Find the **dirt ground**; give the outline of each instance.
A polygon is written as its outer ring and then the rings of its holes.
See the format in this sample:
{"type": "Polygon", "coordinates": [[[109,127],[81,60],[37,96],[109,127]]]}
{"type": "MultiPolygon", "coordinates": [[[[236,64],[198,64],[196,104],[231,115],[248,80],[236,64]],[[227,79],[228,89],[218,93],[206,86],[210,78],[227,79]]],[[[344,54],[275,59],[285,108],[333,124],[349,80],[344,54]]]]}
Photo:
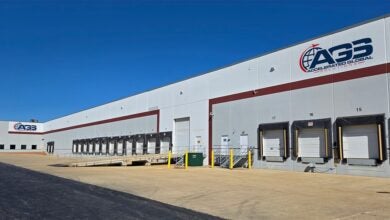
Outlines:
{"type": "Polygon", "coordinates": [[[326,174],[306,173],[256,169],[249,170],[245,169],[235,170],[216,168],[212,169],[208,167],[183,169],[168,168],[164,166],[102,167],[78,168],[50,166],[69,161],[69,158],[60,158],[53,156],[0,154],[0,161],[22,167],[50,174],[129,193],[170,204],[183,207],[221,217],[232,219],[367,219],[390,219],[390,179],[326,174]]]}

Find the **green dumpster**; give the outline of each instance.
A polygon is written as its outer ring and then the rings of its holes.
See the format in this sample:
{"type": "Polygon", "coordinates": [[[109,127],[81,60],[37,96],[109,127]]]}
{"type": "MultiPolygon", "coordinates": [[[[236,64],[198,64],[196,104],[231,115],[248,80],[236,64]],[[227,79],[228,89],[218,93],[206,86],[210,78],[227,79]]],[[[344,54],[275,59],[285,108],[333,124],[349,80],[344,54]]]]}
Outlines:
{"type": "Polygon", "coordinates": [[[203,159],[204,161],[203,153],[188,153],[188,166],[203,166],[203,159]]]}

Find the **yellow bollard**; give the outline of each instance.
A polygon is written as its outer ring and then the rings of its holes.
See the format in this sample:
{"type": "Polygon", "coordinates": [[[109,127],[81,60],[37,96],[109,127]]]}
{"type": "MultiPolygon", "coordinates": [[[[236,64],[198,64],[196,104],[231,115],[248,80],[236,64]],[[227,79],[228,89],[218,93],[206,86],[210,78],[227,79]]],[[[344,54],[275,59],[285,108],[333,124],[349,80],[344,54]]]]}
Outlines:
{"type": "Polygon", "coordinates": [[[214,168],[215,159],[214,156],[214,150],[212,150],[211,153],[211,168],[214,168]]]}
{"type": "Polygon", "coordinates": [[[171,151],[169,151],[168,154],[168,164],[167,168],[170,169],[171,163],[171,151]]]}
{"type": "Polygon", "coordinates": [[[251,154],[251,150],[248,150],[248,169],[251,169],[251,161],[252,163],[251,159],[252,161],[251,154]]]}
{"type": "Polygon", "coordinates": [[[232,169],[233,169],[233,161],[234,163],[233,158],[233,149],[230,149],[230,159],[229,168],[232,169]]]}
{"type": "Polygon", "coordinates": [[[188,151],[186,151],[185,156],[185,169],[188,169],[188,151]]]}

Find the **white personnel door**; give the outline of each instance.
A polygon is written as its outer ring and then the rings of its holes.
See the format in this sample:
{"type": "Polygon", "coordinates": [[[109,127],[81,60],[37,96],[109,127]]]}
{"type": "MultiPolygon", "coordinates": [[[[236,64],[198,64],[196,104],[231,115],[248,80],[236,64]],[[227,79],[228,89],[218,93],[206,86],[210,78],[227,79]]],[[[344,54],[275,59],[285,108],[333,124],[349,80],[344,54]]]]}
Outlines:
{"type": "Polygon", "coordinates": [[[263,131],[263,148],[264,156],[274,156],[279,157],[284,156],[284,134],[283,129],[280,129],[276,130],[267,130],[263,131]]]}
{"type": "Polygon", "coordinates": [[[325,157],[325,144],[324,129],[322,128],[307,128],[303,129],[300,129],[298,135],[298,157],[302,157],[321,158],[325,157]]]}
{"type": "Polygon", "coordinates": [[[229,155],[229,137],[227,135],[223,135],[222,137],[221,135],[221,141],[219,153],[221,155],[229,155]]]}
{"type": "Polygon", "coordinates": [[[379,157],[378,150],[378,143],[377,124],[370,124],[368,125],[357,125],[347,126],[343,127],[342,131],[343,135],[343,150],[344,158],[370,159],[375,159],[379,157]]]}
{"type": "Polygon", "coordinates": [[[247,152],[248,150],[249,145],[248,140],[248,135],[241,135],[240,138],[240,152],[243,153],[247,152]]]}
{"type": "Polygon", "coordinates": [[[175,154],[179,153],[183,153],[186,151],[184,150],[189,150],[190,144],[190,118],[183,118],[181,119],[175,119],[174,146],[173,144],[172,153],[175,154]]]}

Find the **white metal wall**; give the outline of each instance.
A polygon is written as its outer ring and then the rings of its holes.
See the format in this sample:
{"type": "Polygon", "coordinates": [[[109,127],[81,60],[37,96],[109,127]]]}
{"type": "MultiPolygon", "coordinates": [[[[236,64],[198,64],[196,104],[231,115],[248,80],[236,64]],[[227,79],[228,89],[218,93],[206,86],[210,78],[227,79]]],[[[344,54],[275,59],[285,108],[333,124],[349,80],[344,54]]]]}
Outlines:
{"type": "MultiPolygon", "coordinates": [[[[209,99],[249,91],[256,93],[257,89],[324,76],[385,63],[389,63],[390,49],[389,41],[390,18],[375,20],[368,23],[284,49],[199,76],[160,88],[49,121],[43,125],[46,132],[57,129],[159,109],[160,113],[160,131],[174,131],[174,120],[178,118],[191,117],[190,142],[195,144],[195,140],[207,140],[202,143],[207,149],[209,112],[209,99]],[[299,66],[299,59],[302,52],[312,44],[318,44],[325,48],[367,37],[373,40],[374,52],[371,59],[362,64],[343,67],[315,73],[303,73],[299,66]]],[[[239,138],[241,134],[248,134],[248,141],[250,146],[257,146],[257,126],[261,123],[283,122],[287,121],[291,123],[295,120],[304,120],[320,118],[332,118],[332,123],[338,117],[386,113],[388,119],[390,105],[389,100],[389,74],[383,74],[374,76],[272,94],[220,104],[213,106],[213,133],[212,142],[218,146],[221,135],[228,135],[232,145],[239,145],[239,138]]],[[[70,152],[72,139],[85,138],[97,136],[107,136],[126,135],[130,133],[151,133],[156,132],[156,121],[155,116],[147,117],[59,132],[44,135],[45,142],[53,140],[56,142],[56,150],[60,149],[64,152],[70,152]]],[[[256,162],[255,166],[277,168],[284,165],[256,162]]],[[[289,164],[288,167],[300,169],[299,164],[289,164]]]]}
{"type": "Polygon", "coordinates": [[[26,145],[26,151],[32,151],[32,145],[37,145],[37,150],[34,151],[41,151],[44,149],[43,140],[42,142],[43,135],[39,135],[19,134],[9,134],[8,132],[9,122],[7,121],[0,121],[0,145],[4,145],[4,150],[0,150],[0,154],[1,152],[16,151],[21,151],[21,145],[26,145]],[[16,145],[16,149],[14,150],[10,150],[10,145],[16,145]]]}

